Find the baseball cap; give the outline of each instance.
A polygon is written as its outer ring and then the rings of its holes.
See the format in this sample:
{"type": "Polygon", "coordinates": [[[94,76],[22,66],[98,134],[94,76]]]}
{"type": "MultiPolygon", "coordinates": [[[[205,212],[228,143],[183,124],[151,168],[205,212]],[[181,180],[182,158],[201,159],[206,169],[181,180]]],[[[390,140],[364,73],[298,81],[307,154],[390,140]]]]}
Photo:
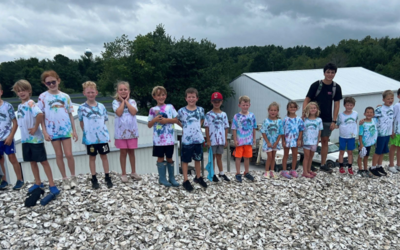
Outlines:
{"type": "Polygon", "coordinates": [[[216,100],[223,100],[223,98],[222,94],[218,92],[214,92],[211,97],[211,101],[216,100]]]}

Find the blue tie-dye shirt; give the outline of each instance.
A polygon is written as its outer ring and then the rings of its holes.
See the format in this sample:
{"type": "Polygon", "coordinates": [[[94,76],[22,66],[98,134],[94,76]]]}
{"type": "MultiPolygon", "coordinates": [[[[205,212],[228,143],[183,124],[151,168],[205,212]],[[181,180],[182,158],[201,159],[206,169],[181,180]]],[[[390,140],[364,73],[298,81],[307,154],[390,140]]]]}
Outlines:
{"type": "Polygon", "coordinates": [[[299,117],[291,118],[287,116],[286,116],[283,121],[284,132],[285,136],[285,141],[286,147],[297,147],[301,145],[297,145],[297,141],[299,137],[299,133],[304,130],[304,125],[303,120],[299,117]]]}
{"type": "MultiPolygon", "coordinates": [[[[271,120],[268,118],[266,118],[263,123],[261,128],[261,132],[262,134],[266,134],[268,141],[273,145],[277,140],[279,136],[284,134],[282,121],[281,119],[271,120]]],[[[266,151],[272,150],[272,148],[269,148],[267,143],[264,139],[263,146],[263,150],[266,151]]],[[[276,148],[277,149],[281,149],[281,146],[279,142],[276,148]]]]}
{"type": "Polygon", "coordinates": [[[253,129],[257,129],[256,119],[253,113],[249,112],[246,116],[240,113],[235,114],[235,115],[233,119],[231,128],[232,130],[236,130],[236,138],[239,144],[239,146],[246,145],[253,145],[253,129]]]}
{"type": "Polygon", "coordinates": [[[200,144],[204,142],[204,137],[201,128],[201,122],[205,119],[204,110],[202,107],[198,107],[194,110],[189,110],[185,107],[178,110],[178,119],[182,124],[183,128],[182,143],[183,145],[200,144]]]}
{"type": "Polygon", "coordinates": [[[13,106],[9,103],[5,101],[3,101],[3,103],[0,107],[0,141],[5,141],[10,134],[10,133],[12,129],[12,120],[16,119],[13,106]]]}

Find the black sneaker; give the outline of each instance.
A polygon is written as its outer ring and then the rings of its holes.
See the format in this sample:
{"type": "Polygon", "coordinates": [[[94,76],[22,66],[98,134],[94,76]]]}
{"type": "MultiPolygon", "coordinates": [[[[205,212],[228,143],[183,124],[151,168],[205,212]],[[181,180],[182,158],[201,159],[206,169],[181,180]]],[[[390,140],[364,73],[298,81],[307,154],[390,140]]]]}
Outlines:
{"type": "Polygon", "coordinates": [[[387,174],[382,166],[380,166],[375,169],[383,176],[387,176],[387,174]]]}
{"type": "Polygon", "coordinates": [[[187,181],[183,182],[182,186],[189,192],[193,191],[193,187],[188,179],[187,181]]]}
{"type": "Polygon", "coordinates": [[[98,182],[97,178],[92,178],[91,180],[92,184],[92,188],[94,189],[98,189],[100,187],[98,182]]]}
{"type": "Polygon", "coordinates": [[[247,173],[243,176],[246,178],[251,181],[254,181],[254,177],[249,173],[247,173]]]}
{"type": "Polygon", "coordinates": [[[219,174],[219,177],[224,179],[225,181],[229,182],[230,180],[224,173],[223,175],[219,174]]]}
{"type": "Polygon", "coordinates": [[[320,170],[330,174],[334,173],[333,172],[333,170],[327,166],[325,165],[321,165],[320,170]]]}
{"type": "Polygon", "coordinates": [[[360,176],[364,177],[363,174],[364,174],[364,170],[358,170],[357,173],[357,175],[361,175],[360,176]]]}
{"type": "Polygon", "coordinates": [[[113,184],[110,177],[105,177],[105,180],[108,188],[112,188],[113,186],[113,184]]]}
{"type": "Polygon", "coordinates": [[[203,188],[207,188],[207,184],[204,182],[203,177],[198,177],[200,178],[195,177],[194,180],[194,182],[200,184],[203,188]]]}
{"type": "Polygon", "coordinates": [[[313,165],[311,165],[311,170],[312,172],[316,172],[320,169],[317,168],[313,165]]]}
{"type": "Polygon", "coordinates": [[[378,172],[377,168],[373,169],[369,168],[369,170],[374,176],[381,177],[382,175],[378,172]]]}
{"type": "Polygon", "coordinates": [[[217,176],[215,174],[213,177],[213,182],[219,182],[219,180],[217,176]]]}

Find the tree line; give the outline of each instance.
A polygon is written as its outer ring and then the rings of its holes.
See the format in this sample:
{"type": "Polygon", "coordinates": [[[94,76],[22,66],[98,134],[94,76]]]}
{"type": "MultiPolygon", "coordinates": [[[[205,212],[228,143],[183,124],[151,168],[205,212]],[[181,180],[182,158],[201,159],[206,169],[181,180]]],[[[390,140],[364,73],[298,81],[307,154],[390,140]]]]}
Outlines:
{"type": "Polygon", "coordinates": [[[210,99],[211,93],[218,91],[224,95],[225,99],[234,93],[229,84],[233,79],[245,72],[258,72],[322,68],[328,62],[333,62],[339,67],[349,67],[360,66],[400,81],[400,38],[372,38],[368,36],[361,40],[352,39],[340,41],[337,45],[328,46],[323,49],[319,47],[298,46],[286,48],[274,45],[222,48],[217,49],[217,45],[206,39],[198,41],[192,38],[185,38],[175,39],[168,35],[162,25],[158,25],[154,31],[144,35],[139,35],[131,41],[125,34],[111,42],[104,43],[104,49],[100,56],[90,58],[83,56],[78,59],[71,59],[63,55],[58,54],[52,59],[39,60],[35,58],[23,59],[0,63],[0,82],[5,90],[4,97],[14,96],[9,90],[15,81],[26,78],[33,86],[33,95],[37,95],[47,89],[40,81],[40,75],[44,70],[53,69],[59,74],[61,79],[61,90],[71,94],[82,91],[81,85],[84,81],[91,80],[98,83],[100,92],[104,95],[112,95],[115,90],[115,85],[118,80],[128,81],[131,86],[131,96],[138,102],[140,113],[146,114],[151,106],[156,104],[151,95],[152,88],[157,85],[163,85],[168,91],[168,102],[174,104],[178,108],[186,105],[184,98],[184,91],[189,87],[195,87],[199,90],[200,96],[198,104],[207,110],[211,108],[210,99]]]}

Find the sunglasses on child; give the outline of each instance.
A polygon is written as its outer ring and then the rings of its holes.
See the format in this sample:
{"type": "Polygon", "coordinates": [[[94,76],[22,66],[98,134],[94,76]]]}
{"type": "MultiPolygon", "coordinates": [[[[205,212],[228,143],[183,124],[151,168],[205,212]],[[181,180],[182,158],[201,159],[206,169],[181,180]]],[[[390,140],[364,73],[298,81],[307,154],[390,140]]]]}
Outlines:
{"type": "Polygon", "coordinates": [[[50,82],[46,82],[44,83],[48,86],[52,85],[56,85],[56,81],[52,81],[50,82]]]}

